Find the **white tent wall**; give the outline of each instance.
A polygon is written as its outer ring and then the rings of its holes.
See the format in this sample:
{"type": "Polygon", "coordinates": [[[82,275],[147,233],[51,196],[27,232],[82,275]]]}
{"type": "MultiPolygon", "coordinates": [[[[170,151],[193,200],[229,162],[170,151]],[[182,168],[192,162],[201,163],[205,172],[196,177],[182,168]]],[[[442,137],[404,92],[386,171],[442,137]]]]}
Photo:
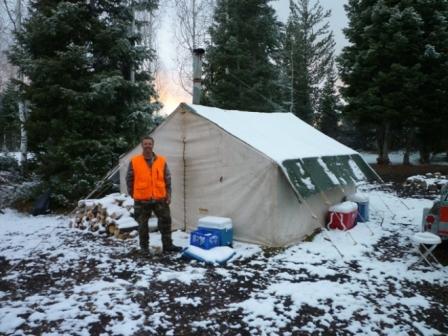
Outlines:
{"type": "Polygon", "coordinates": [[[187,134],[186,149],[186,192],[187,228],[192,231],[196,226],[198,218],[207,215],[222,216],[232,218],[235,239],[265,245],[272,245],[276,229],[275,210],[276,203],[275,191],[277,164],[267,157],[204,118],[191,112],[186,112],[185,118],[187,134]]]}
{"type": "MultiPolygon", "coordinates": [[[[315,230],[325,224],[328,206],[342,201],[343,197],[355,191],[355,185],[344,186],[344,190],[338,187],[306,197],[297,196],[287,174],[274,159],[229,132],[211,120],[216,119],[222,121],[215,113],[222,117],[222,110],[181,104],[152,134],[155,140],[154,151],[166,157],[172,176],[172,196],[171,211],[173,222],[172,229],[185,229],[190,231],[195,229],[199,218],[207,215],[231,217],[234,225],[234,239],[270,246],[285,246],[300,241],[315,230]],[[194,108],[202,109],[200,114],[194,108]]],[[[140,144],[120,159],[120,191],[127,193],[125,178],[130,159],[141,152],[140,144]]],[[[249,122],[238,124],[248,134],[254,133],[258,139],[269,140],[271,116],[262,116],[270,120],[263,125],[266,139],[257,127],[249,122]]],[[[346,155],[355,152],[335,142],[338,149],[334,155],[346,155]]],[[[273,154],[276,148],[274,142],[265,141],[264,146],[269,145],[273,154]]],[[[250,120],[258,121],[258,116],[250,115],[250,120]]],[[[280,133],[286,142],[289,135],[280,133]]],[[[233,114],[236,117],[247,116],[243,114],[233,114]]],[[[287,125],[296,119],[286,120],[287,125]]],[[[295,142],[300,140],[295,132],[295,142]]],[[[278,147],[284,145],[279,140],[278,147]]],[[[330,141],[324,137],[322,141],[330,141]]],[[[274,117],[273,122],[279,121],[274,117]]],[[[282,114],[279,119],[284,119],[282,114]]]]}
{"type": "Polygon", "coordinates": [[[311,233],[320,225],[312,220],[311,212],[307,209],[304,203],[300,203],[297,196],[281,170],[281,168],[277,166],[276,196],[276,216],[275,221],[277,228],[274,235],[274,239],[270,246],[283,246],[291,244],[291,243],[303,240],[303,238],[311,233]]]}
{"type": "MultiPolygon", "coordinates": [[[[195,229],[198,218],[209,215],[231,217],[234,224],[234,237],[238,240],[273,246],[273,238],[278,230],[275,209],[277,202],[273,193],[276,188],[278,167],[275,162],[204,118],[188,111],[178,109],[150,135],[155,139],[154,151],[166,157],[172,176],[172,187],[173,191],[171,209],[173,229],[186,229],[190,231],[195,229]],[[185,139],[185,172],[183,158],[184,154],[183,136],[185,139]],[[185,205],[184,202],[184,172],[185,176],[185,205]]],[[[130,159],[141,152],[141,146],[139,145],[120,159],[120,191],[126,194],[126,175],[130,159]]]]}
{"type": "Polygon", "coordinates": [[[355,185],[346,186],[343,190],[340,188],[334,188],[322,193],[314,194],[304,199],[303,197],[297,197],[284,173],[278,167],[278,180],[276,184],[277,192],[277,200],[278,204],[276,214],[276,218],[278,230],[274,234],[271,246],[286,246],[301,241],[323,225],[326,225],[328,209],[331,205],[341,202],[345,196],[354,193],[356,189],[355,185]]]}

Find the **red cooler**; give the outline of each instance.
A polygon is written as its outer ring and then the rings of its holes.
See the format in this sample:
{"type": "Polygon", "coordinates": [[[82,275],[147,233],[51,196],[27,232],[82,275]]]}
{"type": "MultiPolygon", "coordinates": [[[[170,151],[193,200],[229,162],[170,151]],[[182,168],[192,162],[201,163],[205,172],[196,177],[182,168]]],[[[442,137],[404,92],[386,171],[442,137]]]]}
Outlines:
{"type": "Polygon", "coordinates": [[[329,208],[328,222],[327,227],[330,229],[334,229],[347,230],[351,229],[354,225],[356,220],[358,207],[356,202],[347,201],[342,203],[335,205],[329,208]]]}

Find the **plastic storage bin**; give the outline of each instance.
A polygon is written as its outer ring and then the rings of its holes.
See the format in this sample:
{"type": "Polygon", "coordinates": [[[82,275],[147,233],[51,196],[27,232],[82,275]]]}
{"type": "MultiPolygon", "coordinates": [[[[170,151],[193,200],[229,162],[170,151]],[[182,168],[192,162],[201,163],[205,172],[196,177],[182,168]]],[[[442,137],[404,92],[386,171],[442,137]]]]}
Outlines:
{"type": "Polygon", "coordinates": [[[347,201],[342,203],[335,205],[329,208],[328,223],[327,227],[331,229],[350,230],[355,224],[357,213],[358,208],[356,202],[347,201]]]}
{"type": "Polygon", "coordinates": [[[199,219],[197,226],[198,230],[203,230],[201,231],[209,232],[215,234],[219,237],[219,246],[232,246],[233,240],[233,232],[232,221],[230,218],[224,217],[207,216],[199,219]]]}
{"type": "Polygon", "coordinates": [[[347,197],[347,200],[350,201],[357,203],[358,207],[358,214],[356,220],[358,222],[365,222],[369,221],[369,198],[365,195],[358,193],[356,193],[347,197]]]}
{"type": "Polygon", "coordinates": [[[190,245],[192,245],[207,250],[220,245],[220,239],[218,235],[211,232],[204,231],[199,229],[192,232],[191,231],[190,240],[190,245]]]}

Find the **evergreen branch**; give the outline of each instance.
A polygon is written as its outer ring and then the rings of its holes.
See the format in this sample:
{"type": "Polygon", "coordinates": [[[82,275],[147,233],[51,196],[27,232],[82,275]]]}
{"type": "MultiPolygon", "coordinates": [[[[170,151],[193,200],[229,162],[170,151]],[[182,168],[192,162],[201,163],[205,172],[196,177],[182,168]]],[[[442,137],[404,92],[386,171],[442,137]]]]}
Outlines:
{"type": "Polygon", "coordinates": [[[235,76],[228,71],[227,74],[231,76],[232,78],[236,80],[250,90],[255,93],[262,98],[272,106],[272,107],[280,109],[279,112],[284,112],[283,109],[283,107],[281,105],[274,102],[273,101],[262,94],[260,93],[252,87],[235,76]]]}

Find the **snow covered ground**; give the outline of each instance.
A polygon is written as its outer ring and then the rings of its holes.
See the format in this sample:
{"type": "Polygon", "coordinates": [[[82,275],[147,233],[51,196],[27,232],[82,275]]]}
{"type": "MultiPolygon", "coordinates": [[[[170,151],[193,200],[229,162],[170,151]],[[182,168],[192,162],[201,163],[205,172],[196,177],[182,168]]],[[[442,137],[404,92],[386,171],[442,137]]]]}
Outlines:
{"type": "MultiPolygon", "coordinates": [[[[211,265],[182,259],[178,256],[155,256],[150,259],[141,258],[128,252],[138,244],[136,240],[122,241],[68,228],[69,218],[54,216],[31,217],[8,209],[0,217],[0,334],[13,335],[245,335],[448,335],[448,266],[434,271],[423,265],[409,271],[406,266],[418,259],[408,238],[420,229],[422,209],[431,205],[431,201],[423,199],[403,199],[373,186],[362,186],[361,190],[370,196],[371,221],[367,223],[360,223],[348,233],[337,231],[317,235],[312,242],[304,242],[285,249],[264,249],[254,245],[235,243],[236,254],[225,266],[211,265]]],[[[176,244],[184,246],[188,245],[188,234],[176,231],[173,236],[176,244]]],[[[156,233],[151,235],[151,246],[160,246],[160,236],[156,233]]]]}

